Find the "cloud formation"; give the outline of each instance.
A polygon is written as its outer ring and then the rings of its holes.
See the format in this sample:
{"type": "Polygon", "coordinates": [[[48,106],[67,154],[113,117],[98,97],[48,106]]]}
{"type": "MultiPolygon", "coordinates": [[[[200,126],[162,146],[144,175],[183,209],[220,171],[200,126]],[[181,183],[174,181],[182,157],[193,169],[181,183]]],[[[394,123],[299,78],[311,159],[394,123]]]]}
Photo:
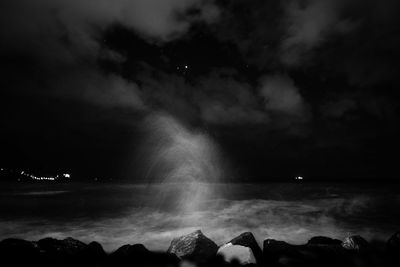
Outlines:
{"type": "Polygon", "coordinates": [[[155,42],[165,42],[178,37],[185,33],[193,22],[200,22],[211,23],[218,17],[218,10],[212,1],[194,0],[187,1],[179,0],[139,0],[129,1],[125,0],[111,1],[104,0],[94,1],[39,0],[35,1],[19,0],[15,1],[4,1],[0,4],[1,10],[1,16],[0,37],[2,41],[0,53],[5,57],[9,56],[11,60],[4,63],[6,71],[15,76],[24,77],[16,81],[10,78],[3,79],[4,88],[12,93],[50,94],[54,96],[71,97],[108,107],[128,107],[143,110],[145,105],[141,97],[138,87],[134,82],[126,80],[117,74],[106,74],[97,65],[98,58],[105,58],[114,62],[124,61],[124,57],[115,52],[103,48],[101,37],[103,30],[114,23],[119,23],[137,32],[145,38],[155,42]],[[14,66],[12,55],[24,58],[30,63],[23,66],[14,66]],[[29,82],[29,89],[25,86],[29,82]]]}
{"type": "Polygon", "coordinates": [[[281,61],[288,66],[298,65],[305,59],[312,50],[325,42],[327,38],[334,34],[340,34],[347,33],[352,30],[357,24],[354,22],[341,17],[341,9],[343,9],[344,4],[342,0],[311,0],[301,1],[293,0],[286,3],[285,8],[286,15],[282,19],[286,29],[286,33],[281,45],[281,61]]]}
{"type": "MultiPolygon", "coordinates": [[[[298,155],[310,155],[309,162],[321,158],[312,150],[321,148],[320,143],[329,144],[333,155],[339,146],[346,151],[362,151],[351,156],[353,160],[373,162],[356,168],[363,174],[372,175],[368,167],[388,173],[392,165],[389,156],[381,160],[378,169],[374,154],[382,154],[381,147],[397,148],[384,142],[398,143],[398,103],[399,37],[398,1],[347,0],[272,0],[268,1],[250,0],[221,1],[205,0],[70,0],[5,0],[0,2],[0,81],[4,127],[10,139],[8,151],[14,151],[19,144],[22,155],[26,153],[29,142],[34,148],[47,146],[47,129],[82,129],[90,119],[105,124],[99,128],[113,128],[116,136],[126,131],[129,136],[142,127],[140,119],[153,112],[161,112],[189,125],[209,130],[242,161],[263,173],[265,158],[287,165],[286,160],[278,159],[277,153],[301,169],[304,165],[290,153],[292,149],[291,140],[299,146],[298,155]],[[369,157],[359,147],[375,141],[375,150],[368,149],[369,157]],[[267,144],[274,139],[280,146],[274,150],[267,144]],[[42,137],[43,143],[35,142],[32,132],[42,137]],[[31,126],[18,133],[24,136],[17,140],[15,133],[27,125],[31,126]],[[47,112],[50,105],[55,114],[47,112]],[[91,114],[82,120],[84,112],[91,114]],[[20,140],[29,140],[23,146],[20,140]],[[105,116],[94,116],[100,112],[105,116]]],[[[76,134],[76,147],[86,147],[89,142],[76,134]]],[[[54,142],[63,145],[62,136],[64,131],[54,133],[54,142]]],[[[343,161],[341,169],[347,172],[349,160],[343,161]]],[[[331,156],[332,161],[342,161],[337,157],[331,156]]],[[[91,126],[84,130],[96,132],[91,126]]],[[[10,153],[4,152],[6,162],[10,153]]],[[[33,158],[46,161],[42,156],[33,158]]],[[[104,137],[114,140],[115,136],[104,137]]],[[[93,146],[102,146],[94,142],[93,146]]]]}
{"type": "MultiPolygon", "coordinates": [[[[92,26],[104,27],[112,23],[120,23],[141,33],[148,37],[166,41],[179,36],[187,31],[191,23],[198,21],[202,21],[208,23],[215,21],[218,17],[218,9],[211,0],[117,0],[113,1],[103,0],[91,0],[85,1],[73,0],[69,1],[65,0],[39,0],[34,2],[26,0],[21,0],[11,1],[7,0],[2,2],[2,6],[5,17],[2,18],[12,24],[11,31],[16,30],[45,32],[40,27],[52,28],[56,25],[64,27],[69,34],[81,34],[83,30],[87,30],[92,26]]],[[[46,31],[46,36],[50,33],[46,31]]]]}
{"type": "Polygon", "coordinates": [[[260,94],[264,99],[265,105],[265,109],[272,112],[281,113],[288,115],[293,116],[303,117],[305,110],[305,104],[303,99],[298,89],[294,84],[293,80],[290,77],[282,75],[272,75],[261,78],[261,83],[260,94]]]}
{"type": "Polygon", "coordinates": [[[200,80],[198,86],[199,90],[197,95],[200,111],[201,118],[210,123],[221,124],[230,124],[253,123],[266,124],[270,121],[268,115],[262,107],[260,100],[254,92],[253,86],[246,82],[237,80],[228,72],[215,72],[210,75],[201,79],[200,80]]]}
{"type": "Polygon", "coordinates": [[[278,119],[284,116],[286,121],[303,123],[308,121],[306,104],[294,82],[289,76],[281,74],[270,75],[261,78],[258,84],[252,84],[245,80],[236,79],[234,70],[220,70],[212,72],[205,76],[200,76],[192,83],[177,75],[167,74],[160,71],[153,75],[146,74],[137,76],[138,82],[141,86],[144,100],[154,108],[164,110],[182,119],[193,120],[200,120],[207,124],[216,125],[243,125],[248,124],[269,125],[271,129],[275,127],[271,120],[271,116],[278,119]]]}

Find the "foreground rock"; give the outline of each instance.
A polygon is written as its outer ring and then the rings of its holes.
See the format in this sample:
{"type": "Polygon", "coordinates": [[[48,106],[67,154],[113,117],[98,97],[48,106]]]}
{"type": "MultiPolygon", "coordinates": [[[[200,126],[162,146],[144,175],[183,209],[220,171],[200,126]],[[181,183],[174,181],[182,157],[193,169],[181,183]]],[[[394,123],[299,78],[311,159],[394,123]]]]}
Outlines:
{"type": "Polygon", "coordinates": [[[0,243],[0,259],[7,262],[12,262],[14,266],[34,265],[51,266],[55,265],[60,266],[98,266],[105,258],[107,256],[100,244],[96,242],[92,242],[88,245],[78,240],[71,238],[60,240],[52,238],[44,238],[37,242],[33,242],[16,239],[9,239],[5,240],[0,243]]]}
{"type": "Polygon", "coordinates": [[[23,266],[39,261],[40,255],[40,251],[37,243],[19,239],[9,238],[11,239],[6,239],[0,242],[0,258],[1,262],[0,265],[5,262],[12,262],[16,266],[23,266]]]}
{"type": "Polygon", "coordinates": [[[339,242],[325,238],[318,237],[313,239],[305,245],[292,245],[285,242],[270,239],[264,240],[264,250],[263,252],[266,265],[273,266],[322,266],[326,267],[349,266],[353,266],[351,261],[349,261],[348,254],[345,249],[341,246],[341,242],[339,242]]]}
{"type": "Polygon", "coordinates": [[[327,237],[323,236],[315,236],[317,237],[312,237],[307,243],[307,245],[341,245],[342,241],[340,240],[327,237]]]}
{"type": "Polygon", "coordinates": [[[258,262],[254,251],[257,251],[255,239],[251,233],[243,233],[218,249],[216,244],[205,236],[199,230],[190,234],[174,239],[167,253],[161,253],[150,251],[143,244],[125,245],[110,254],[106,254],[100,244],[96,242],[86,244],[78,240],[71,238],[60,240],[52,238],[46,238],[35,242],[17,239],[7,239],[0,242],[0,266],[7,266],[73,267],[135,267],[234,267],[254,265],[261,267],[301,266],[314,267],[335,267],[339,266],[350,267],[395,267],[400,266],[400,233],[395,233],[386,243],[373,242],[369,243],[360,236],[352,236],[347,238],[339,244],[338,240],[325,237],[313,237],[304,245],[292,245],[285,242],[269,239],[264,241],[264,249],[262,253],[262,263],[258,262]]]}
{"type": "Polygon", "coordinates": [[[10,238],[4,240],[0,242],[0,251],[2,254],[13,253],[21,253],[21,255],[25,255],[34,254],[40,251],[37,243],[35,242],[12,238],[10,238]]]}
{"type": "Polygon", "coordinates": [[[219,248],[217,254],[223,256],[225,261],[229,262],[236,261],[241,265],[245,265],[256,264],[257,262],[252,250],[248,247],[240,245],[235,245],[231,243],[227,243],[219,248]]]}
{"type": "Polygon", "coordinates": [[[101,244],[95,241],[89,243],[84,252],[84,254],[88,256],[89,257],[98,257],[103,258],[107,255],[106,254],[101,244]]]}
{"type": "Polygon", "coordinates": [[[262,251],[257,242],[254,236],[251,232],[244,232],[227,243],[231,243],[233,245],[238,245],[250,248],[251,249],[258,264],[261,264],[263,260],[262,253],[262,251]]]}
{"type": "Polygon", "coordinates": [[[278,266],[279,264],[282,260],[291,259],[297,259],[301,257],[301,255],[295,247],[283,241],[279,241],[272,239],[266,239],[263,243],[263,251],[264,261],[268,264],[275,266],[278,266]]]}
{"type": "Polygon", "coordinates": [[[39,245],[41,251],[50,254],[56,254],[75,255],[83,253],[87,248],[86,244],[78,240],[68,237],[68,238],[61,240],[56,239],[52,238],[45,238],[38,241],[38,245],[39,245]]]}
{"type": "Polygon", "coordinates": [[[172,240],[171,244],[167,251],[168,253],[172,253],[178,256],[179,258],[191,260],[195,262],[206,262],[213,258],[217,254],[218,247],[212,240],[208,238],[199,230],[191,233],[172,240]]]}

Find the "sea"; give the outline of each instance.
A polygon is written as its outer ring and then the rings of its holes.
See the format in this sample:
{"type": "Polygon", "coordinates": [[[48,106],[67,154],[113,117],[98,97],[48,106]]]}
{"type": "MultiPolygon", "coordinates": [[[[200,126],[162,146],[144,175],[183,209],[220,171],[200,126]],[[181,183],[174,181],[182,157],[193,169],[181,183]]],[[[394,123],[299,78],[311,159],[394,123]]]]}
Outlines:
{"type": "Polygon", "coordinates": [[[107,251],[112,252],[122,245],[141,243],[151,250],[166,251],[173,238],[199,229],[219,245],[227,242],[242,232],[251,231],[261,246],[264,239],[276,239],[295,244],[302,244],[312,237],[321,235],[339,239],[352,235],[360,235],[371,241],[385,241],[395,232],[400,230],[400,185],[383,183],[321,183],[309,182],[246,184],[231,183],[149,184],[109,183],[0,183],[0,239],[11,238],[20,238],[28,240],[38,240],[45,237],[63,238],[72,237],[84,242],[99,241],[107,251]]]}

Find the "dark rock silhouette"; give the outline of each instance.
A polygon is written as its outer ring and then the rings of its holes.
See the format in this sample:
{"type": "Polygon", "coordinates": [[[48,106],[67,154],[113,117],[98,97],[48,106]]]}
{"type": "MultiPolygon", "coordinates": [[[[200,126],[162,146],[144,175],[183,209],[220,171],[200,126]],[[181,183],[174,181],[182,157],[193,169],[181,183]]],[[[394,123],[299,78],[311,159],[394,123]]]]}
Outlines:
{"type": "Polygon", "coordinates": [[[78,240],[68,237],[68,238],[61,240],[56,239],[52,238],[45,238],[38,241],[38,245],[41,251],[45,253],[52,254],[53,254],[76,255],[82,253],[87,249],[87,245],[84,243],[78,240]]]}
{"type": "Polygon", "coordinates": [[[106,257],[106,255],[101,245],[96,242],[92,242],[88,245],[78,240],[69,237],[62,240],[51,238],[45,238],[38,241],[37,243],[39,247],[40,251],[43,256],[45,263],[50,266],[51,265],[56,264],[59,266],[100,266],[106,257]]]}
{"type": "Polygon", "coordinates": [[[5,240],[0,243],[0,258],[8,262],[12,262],[14,266],[30,265],[55,266],[99,266],[106,257],[107,256],[102,247],[99,243],[93,242],[88,245],[78,240],[71,238],[60,240],[52,238],[45,238],[36,242],[32,242],[18,239],[9,239],[5,240]]]}
{"type": "Polygon", "coordinates": [[[40,251],[39,250],[38,244],[36,242],[32,242],[24,240],[14,238],[10,238],[4,240],[0,242],[0,249],[2,253],[3,254],[17,252],[19,253],[23,253],[23,255],[35,254],[40,251]]]}
{"type": "Polygon", "coordinates": [[[314,236],[316,237],[312,237],[307,243],[309,245],[339,245],[343,242],[340,240],[331,238],[323,236],[314,236]]]}
{"type": "Polygon", "coordinates": [[[252,251],[256,259],[257,263],[261,264],[263,260],[262,253],[262,251],[257,242],[254,236],[251,232],[244,232],[227,243],[231,243],[233,245],[239,245],[247,247],[249,247],[252,251]]]}
{"type": "Polygon", "coordinates": [[[395,266],[400,266],[400,232],[396,232],[396,233],[392,235],[386,243],[386,249],[389,259],[390,257],[391,262],[393,262],[397,265],[395,266]]]}
{"type": "Polygon", "coordinates": [[[134,256],[138,254],[146,254],[150,252],[143,244],[135,244],[133,245],[125,245],[119,248],[114,252],[110,255],[113,257],[119,257],[119,258],[123,257],[127,257],[134,256]]]}
{"type": "Polygon", "coordinates": [[[154,266],[169,266],[171,267],[179,265],[179,260],[177,256],[173,254],[169,253],[160,253],[149,251],[144,245],[140,244],[136,244],[132,245],[125,245],[119,248],[108,257],[107,266],[146,266],[150,267],[154,266]]]}
{"type": "Polygon", "coordinates": [[[324,238],[324,239],[318,238],[304,245],[292,245],[285,242],[269,239],[265,240],[264,243],[263,253],[266,264],[270,266],[324,266],[328,267],[332,266],[348,266],[348,258],[345,249],[336,241],[327,243],[334,243],[332,244],[326,244],[328,240],[324,238]]]}
{"type": "Polygon", "coordinates": [[[218,247],[212,240],[208,238],[199,230],[191,233],[177,238],[173,239],[170,246],[167,251],[168,253],[172,253],[178,256],[179,258],[191,260],[195,262],[205,262],[209,260],[217,254],[218,247]]]}
{"type": "Polygon", "coordinates": [[[105,257],[106,255],[106,253],[100,243],[94,241],[90,243],[89,243],[85,249],[83,253],[89,256],[98,257],[105,257]]]}
{"type": "MultiPolygon", "coordinates": [[[[238,267],[242,264],[254,265],[254,261],[248,260],[253,253],[256,242],[254,236],[250,233],[243,233],[226,244],[229,250],[225,255],[230,255],[230,262],[226,262],[222,256],[217,254],[217,245],[199,231],[174,239],[167,253],[150,251],[143,244],[124,245],[108,255],[99,243],[93,242],[86,244],[78,240],[71,238],[60,240],[52,238],[45,238],[36,242],[10,238],[0,242],[0,266],[14,266],[69,267],[73,266],[84,267],[123,267],[127,266],[150,267],[238,267]],[[239,261],[234,260],[235,251],[243,256],[239,261]]],[[[346,238],[340,245],[338,240],[320,236],[312,238],[304,245],[294,245],[271,239],[264,240],[261,256],[262,260],[257,262],[258,267],[279,267],[283,266],[304,267],[336,267],[340,266],[347,267],[393,267],[400,266],[399,247],[400,235],[398,231],[385,243],[373,242],[369,243],[360,236],[353,236],[346,238]]]]}
{"type": "Polygon", "coordinates": [[[40,254],[39,248],[36,242],[32,242],[19,239],[9,238],[11,239],[6,239],[0,242],[0,265],[3,265],[4,263],[11,262],[16,266],[25,266],[34,262],[39,261],[40,254]]]}
{"type": "Polygon", "coordinates": [[[280,266],[282,262],[283,261],[285,261],[290,260],[288,261],[297,260],[301,256],[299,252],[291,245],[283,241],[279,241],[272,239],[266,239],[263,243],[263,258],[265,263],[270,266],[280,266]]]}
{"type": "Polygon", "coordinates": [[[283,241],[279,241],[272,239],[265,239],[263,245],[263,251],[264,257],[268,259],[272,256],[272,258],[277,254],[294,256],[298,256],[299,254],[298,252],[293,245],[291,245],[283,241]]]}

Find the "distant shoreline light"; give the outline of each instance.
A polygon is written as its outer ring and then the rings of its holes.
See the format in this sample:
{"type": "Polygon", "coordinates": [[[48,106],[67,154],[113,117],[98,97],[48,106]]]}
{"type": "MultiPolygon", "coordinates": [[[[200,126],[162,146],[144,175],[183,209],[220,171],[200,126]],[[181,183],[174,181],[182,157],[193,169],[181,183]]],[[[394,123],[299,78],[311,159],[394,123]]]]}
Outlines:
{"type": "MultiPolygon", "coordinates": [[[[0,168],[1,173],[2,172],[6,172],[7,171],[11,174],[15,174],[20,175],[24,177],[31,178],[29,179],[40,181],[54,181],[67,178],[68,179],[72,178],[71,177],[71,174],[67,173],[64,173],[60,175],[57,174],[56,176],[36,176],[25,171],[17,171],[9,170],[3,169],[5,168],[0,168]]],[[[19,177],[17,180],[17,181],[21,181],[23,177],[19,177]]]]}

